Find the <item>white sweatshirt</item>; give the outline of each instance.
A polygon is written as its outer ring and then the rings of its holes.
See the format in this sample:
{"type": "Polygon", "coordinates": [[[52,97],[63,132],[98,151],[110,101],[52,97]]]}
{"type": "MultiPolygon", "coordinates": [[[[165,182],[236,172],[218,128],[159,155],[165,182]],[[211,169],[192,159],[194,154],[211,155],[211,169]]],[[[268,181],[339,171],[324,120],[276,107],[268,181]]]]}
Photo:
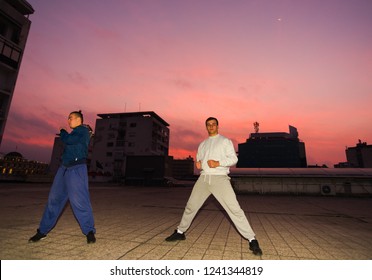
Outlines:
{"type": "Polygon", "coordinates": [[[211,136],[205,140],[199,145],[197,155],[196,157],[197,161],[201,161],[201,174],[206,175],[225,175],[229,174],[229,167],[235,165],[238,161],[234,148],[233,144],[231,140],[221,135],[217,134],[216,136],[211,136]],[[215,168],[209,168],[207,161],[212,160],[219,161],[220,166],[215,168]]]}

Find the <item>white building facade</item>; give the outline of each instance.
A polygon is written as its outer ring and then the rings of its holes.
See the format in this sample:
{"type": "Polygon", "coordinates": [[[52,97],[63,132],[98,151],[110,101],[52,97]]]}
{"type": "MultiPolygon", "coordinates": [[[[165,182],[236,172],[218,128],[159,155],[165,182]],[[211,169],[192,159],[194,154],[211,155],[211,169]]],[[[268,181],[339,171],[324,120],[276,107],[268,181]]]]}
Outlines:
{"type": "Polygon", "coordinates": [[[103,114],[98,114],[99,119],[96,120],[95,133],[93,140],[92,156],[91,160],[90,169],[90,173],[102,173],[112,177],[118,180],[125,175],[126,161],[126,156],[168,156],[169,146],[169,124],[165,121],[153,111],[147,111],[145,112],[115,113],[103,114]]]}

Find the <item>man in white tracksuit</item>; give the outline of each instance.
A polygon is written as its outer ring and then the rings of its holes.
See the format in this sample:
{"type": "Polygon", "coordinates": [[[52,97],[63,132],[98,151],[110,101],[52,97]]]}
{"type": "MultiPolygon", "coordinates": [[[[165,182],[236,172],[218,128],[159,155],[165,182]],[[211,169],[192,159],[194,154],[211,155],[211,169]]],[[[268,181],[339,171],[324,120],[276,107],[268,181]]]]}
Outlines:
{"type": "Polygon", "coordinates": [[[212,194],[223,207],[233,222],[240,234],[249,241],[249,249],[256,255],[262,255],[262,251],[259,246],[258,242],[255,238],[255,234],[238,202],[234,191],[230,183],[229,168],[237,163],[238,160],[231,140],[223,136],[218,133],[218,119],[211,117],[205,121],[209,137],[200,144],[198,150],[196,160],[196,167],[201,170],[200,176],[195,184],[184,211],[180,224],[173,234],[166,238],[166,241],[186,240],[185,233],[190,226],[195,216],[208,197],[212,194]]]}

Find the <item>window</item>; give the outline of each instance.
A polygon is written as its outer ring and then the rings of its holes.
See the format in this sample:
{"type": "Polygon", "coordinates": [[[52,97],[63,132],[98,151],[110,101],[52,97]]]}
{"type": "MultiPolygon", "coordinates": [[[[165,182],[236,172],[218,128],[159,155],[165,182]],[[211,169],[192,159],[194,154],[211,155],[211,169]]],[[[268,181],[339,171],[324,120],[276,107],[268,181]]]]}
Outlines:
{"type": "Polygon", "coordinates": [[[2,18],[0,16],[0,35],[4,36],[5,38],[7,27],[7,26],[2,18]]]}
{"type": "Polygon", "coordinates": [[[0,34],[6,38],[17,44],[19,43],[20,39],[21,29],[16,23],[9,19],[1,15],[0,16],[0,34]]]}
{"type": "Polygon", "coordinates": [[[111,139],[116,138],[115,133],[110,132],[112,133],[108,133],[108,139],[111,139]]]}
{"type": "Polygon", "coordinates": [[[13,26],[11,37],[11,41],[12,41],[17,44],[18,44],[20,40],[20,36],[21,32],[20,28],[19,28],[15,26],[14,28],[13,26]]]}
{"type": "Polygon", "coordinates": [[[119,147],[124,147],[125,145],[125,141],[122,141],[120,140],[116,142],[116,146],[119,147]]]}

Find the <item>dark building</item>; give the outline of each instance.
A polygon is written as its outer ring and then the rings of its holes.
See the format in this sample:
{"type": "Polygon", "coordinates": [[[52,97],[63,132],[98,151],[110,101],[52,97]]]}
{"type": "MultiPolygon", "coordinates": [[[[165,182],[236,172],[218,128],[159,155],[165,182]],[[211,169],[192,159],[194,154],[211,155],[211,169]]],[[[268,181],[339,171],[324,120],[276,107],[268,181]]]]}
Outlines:
{"type": "Polygon", "coordinates": [[[149,155],[150,156],[127,156],[126,162],[125,179],[125,183],[131,185],[161,185],[165,182],[163,178],[172,176],[172,157],[166,156],[161,156],[157,155],[153,156],[149,155]]]}
{"type": "Polygon", "coordinates": [[[0,144],[1,144],[15,88],[28,36],[31,24],[31,22],[28,17],[35,12],[34,10],[28,2],[24,0],[0,0],[0,144]]]}
{"type": "Polygon", "coordinates": [[[346,148],[346,153],[347,161],[350,167],[368,168],[372,168],[372,145],[367,145],[367,143],[360,140],[359,141],[355,147],[346,148]]]}
{"type": "Polygon", "coordinates": [[[166,184],[167,180],[188,179],[193,178],[194,172],[193,168],[194,164],[193,158],[189,157],[185,159],[175,159],[171,156],[127,156],[127,161],[125,173],[125,183],[131,185],[161,185],[166,184]]]}
{"type": "Polygon", "coordinates": [[[3,156],[5,157],[0,156],[0,180],[25,180],[27,177],[35,175],[46,175],[48,168],[48,164],[36,161],[28,160],[23,157],[23,155],[17,152],[11,152],[3,156]]]}
{"type": "Polygon", "coordinates": [[[282,132],[260,133],[251,133],[249,139],[244,143],[238,144],[238,159],[237,168],[250,168],[254,167],[263,168],[279,168],[288,167],[286,168],[295,167],[307,167],[307,162],[306,158],[305,145],[298,137],[298,133],[296,128],[292,126],[289,126],[289,133],[282,132]]]}
{"type": "Polygon", "coordinates": [[[190,155],[188,158],[184,159],[173,159],[172,164],[173,168],[172,169],[173,173],[172,176],[177,179],[179,179],[190,178],[194,176],[194,160],[190,155]]]}

